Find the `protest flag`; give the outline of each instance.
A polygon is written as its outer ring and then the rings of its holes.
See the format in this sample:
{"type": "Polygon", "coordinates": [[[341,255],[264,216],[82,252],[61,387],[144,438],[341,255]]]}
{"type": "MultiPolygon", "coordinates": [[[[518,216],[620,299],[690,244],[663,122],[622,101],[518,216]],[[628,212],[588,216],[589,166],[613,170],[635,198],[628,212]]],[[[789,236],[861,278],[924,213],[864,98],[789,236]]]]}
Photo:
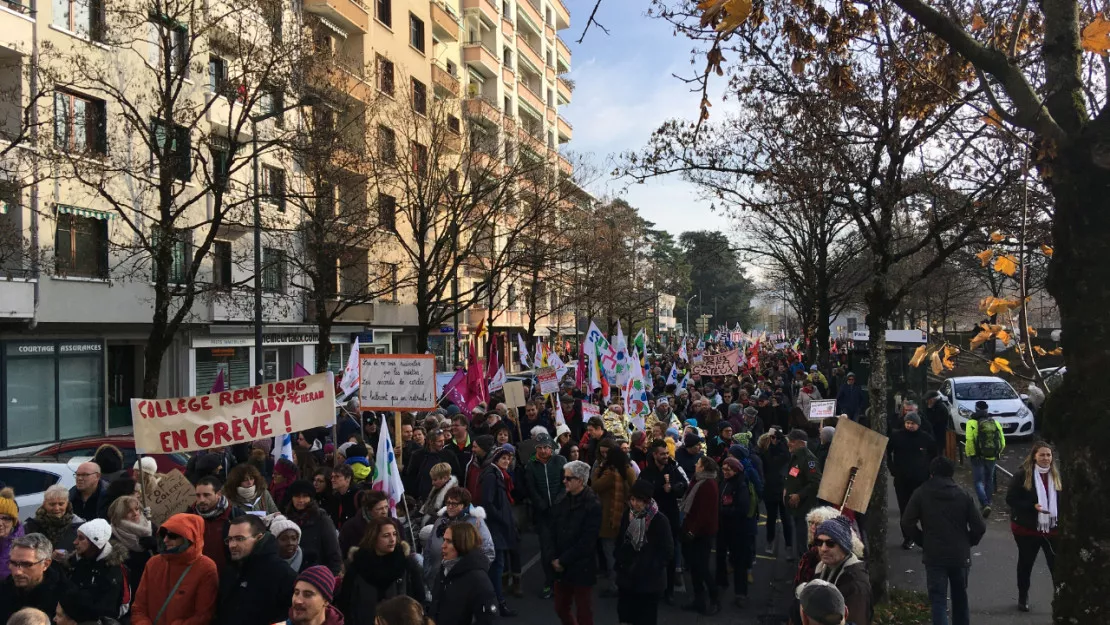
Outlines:
{"type": "Polygon", "coordinates": [[[351,347],[349,356],[340,385],[340,390],[343,396],[345,397],[357,391],[360,383],[359,376],[359,341],[357,336],[351,347]]]}
{"type": "Polygon", "coordinates": [[[385,417],[383,415],[379,431],[379,439],[375,457],[375,472],[374,481],[372,486],[373,490],[382,491],[387,495],[390,508],[390,518],[396,517],[396,507],[402,500],[404,489],[385,417]]]}

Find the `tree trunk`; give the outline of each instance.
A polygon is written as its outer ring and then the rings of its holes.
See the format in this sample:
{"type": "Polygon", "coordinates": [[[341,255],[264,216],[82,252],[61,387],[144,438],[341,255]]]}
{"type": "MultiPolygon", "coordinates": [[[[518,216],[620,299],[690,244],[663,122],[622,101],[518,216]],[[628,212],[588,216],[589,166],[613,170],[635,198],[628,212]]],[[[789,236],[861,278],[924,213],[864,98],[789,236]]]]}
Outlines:
{"type": "Polygon", "coordinates": [[[330,342],[330,330],[332,326],[332,320],[326,309],[326,304],[321,297],[316,297],[316,308],[318,332],[315,363],[316,367],[314,372],[319,373],[326,372],[333,346],[330,342]]]}
{"type": "MultiPolygon", "coordinates": [[[[887,436],[887,391],[888,387],[885,331],[891,310],[882,275],[876,276],[866,298],[868,309],[866,321],[869,332],[868,350],[870,362],[870,370],[868,378],[868,393],[871,429],[883,435],[887,436]]],[[[872,590],[872,601],[876,604],[886,601],[888,570],[887,543],[887,492],[888,468],[884,455],[866,515],[868,551],[868,569],[872,590]]]]}
{"type": "Polygon", "coordinates": [[[1110,173],[1090,159],[1096,149],[1088,144],[1062,150],[1051,181],[1055,204],[1053,231],[1055,253],[1049,269],[1048,286],[1060,309],[1063,353],[1068,370],[1061,387],[1049,396],[1044,419],[1046,437],[1057,445],[1057,454],[1063,473],[1063,491],[1059,521],[1060,536],[1055,563],[1053,617],[1056,624],[1105,622],[1110,616],[1110,519],[1106,495],[1110,490],[1107,478],[1110,474],[1110,427],[1102,389],[1110,362],[1110,265],[1106,258],[1106,242],[1110,235],[1110,173]]]}

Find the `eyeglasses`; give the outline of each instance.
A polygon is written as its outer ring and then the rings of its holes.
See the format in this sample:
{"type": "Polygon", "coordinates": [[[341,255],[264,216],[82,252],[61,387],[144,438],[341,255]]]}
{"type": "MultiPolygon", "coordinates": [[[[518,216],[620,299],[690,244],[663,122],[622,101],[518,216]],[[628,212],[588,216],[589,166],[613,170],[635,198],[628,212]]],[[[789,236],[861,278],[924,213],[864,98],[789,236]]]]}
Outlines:
{"type": "Polygon", "coordinates": [[[10,569],[19,570],[28,569],[41,563],[45,561],[45,559],[34,561],[22,561],[10,560],[8,564],[10,569]]]}
{"type": "Polygon", "coordinates": [[[834,540],[830,539],[825,540],[819,539],[815,539],[813,544],[817,547],[823,546],[830,549],[837,547],[838,545],[834,540]]]}
{"type": "Polygon", "coordinates": [[[80,478],[92,477],[100,475],[99,473],[79,473],[75,472],[75,477],[80,478]]]}
{"type": "Polygon", "coordinates": [[[463,502],[455,501],[447,501],[446,503],[445,501],[445,506],[451,507],[464,505],[461,503],[463,502]]]}

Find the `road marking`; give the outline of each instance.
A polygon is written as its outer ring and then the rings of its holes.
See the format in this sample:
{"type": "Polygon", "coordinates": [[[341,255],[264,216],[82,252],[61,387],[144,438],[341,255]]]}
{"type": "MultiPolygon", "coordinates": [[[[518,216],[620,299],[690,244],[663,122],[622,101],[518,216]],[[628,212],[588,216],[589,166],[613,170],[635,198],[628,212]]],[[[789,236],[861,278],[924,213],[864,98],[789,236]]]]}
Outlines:
{"type": "Polygon", "coordinates": [[[535,554],[528,562],[524,564],[521,571],[521,575],[525,574],[531,568],[537,564],[540,558],[540,554],[535,554]]]}
{"type": "Polygon", "coordinates": [[[777,560],[777,557],[765,555],[763,554],[757,554],[757,558],[761,559],[770,560],[774,561],[777,560]]]}

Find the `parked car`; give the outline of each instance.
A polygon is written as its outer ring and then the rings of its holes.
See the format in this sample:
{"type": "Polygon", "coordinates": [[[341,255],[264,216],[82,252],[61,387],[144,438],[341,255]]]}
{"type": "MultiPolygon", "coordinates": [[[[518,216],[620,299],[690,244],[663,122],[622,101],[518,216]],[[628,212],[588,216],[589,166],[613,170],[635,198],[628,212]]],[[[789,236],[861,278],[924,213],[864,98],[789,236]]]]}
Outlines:
{"type": "MultiPolygon", "coordinates": [[[[111,444],[120,449],[123,454],[125,469],[131,470],[138,458],[133,437],[126,435],[88,437],[64,441],[52,444],[33,453],[34,457],[53,458],[62,461],[78,456],[91,458],[99,447],[104,444],[111,444]]],[[[169,454],[147,454],[157,462],[159,473],[167,473],[175,468],[184,472],[189,456],[185,453],[178,452],[169,454]]]]}
{"type": "Polygon", "coordinates": [[[86,456],[76,456],[60,462],[36,457],[6,458],[0,461],[0,482],[14,490],[21,520],[34,515],[42,503],[43,494],[48,487],[57,484],[70,488],[75,485],[75,474],[78,466],[91,458],[86,456]]]}
{"type": "Polygon", "coordinates": [[[1051,367],[1038,369],[1041,375],[1049,392],[1055,391],[1063,381],[1064,376],[1067,372],[1067,366],[1061,366],[1057,367],[1051,367]]]}
{"type": "Polygon", "coordinates": [[[945,397],[955,433],[962,437],[966,431],[966,425],[975,409],[975,405],[979,400],[988,404],[988,413],[1001,423],[1005,436],[1028,437],[1034,434],[1034,415],[1025,403],[1025,396],[1018,394],[1009,383],[1000,378],[991,376],[966,376],[950,378],[944,381],[940,391],[945,397]]]}

